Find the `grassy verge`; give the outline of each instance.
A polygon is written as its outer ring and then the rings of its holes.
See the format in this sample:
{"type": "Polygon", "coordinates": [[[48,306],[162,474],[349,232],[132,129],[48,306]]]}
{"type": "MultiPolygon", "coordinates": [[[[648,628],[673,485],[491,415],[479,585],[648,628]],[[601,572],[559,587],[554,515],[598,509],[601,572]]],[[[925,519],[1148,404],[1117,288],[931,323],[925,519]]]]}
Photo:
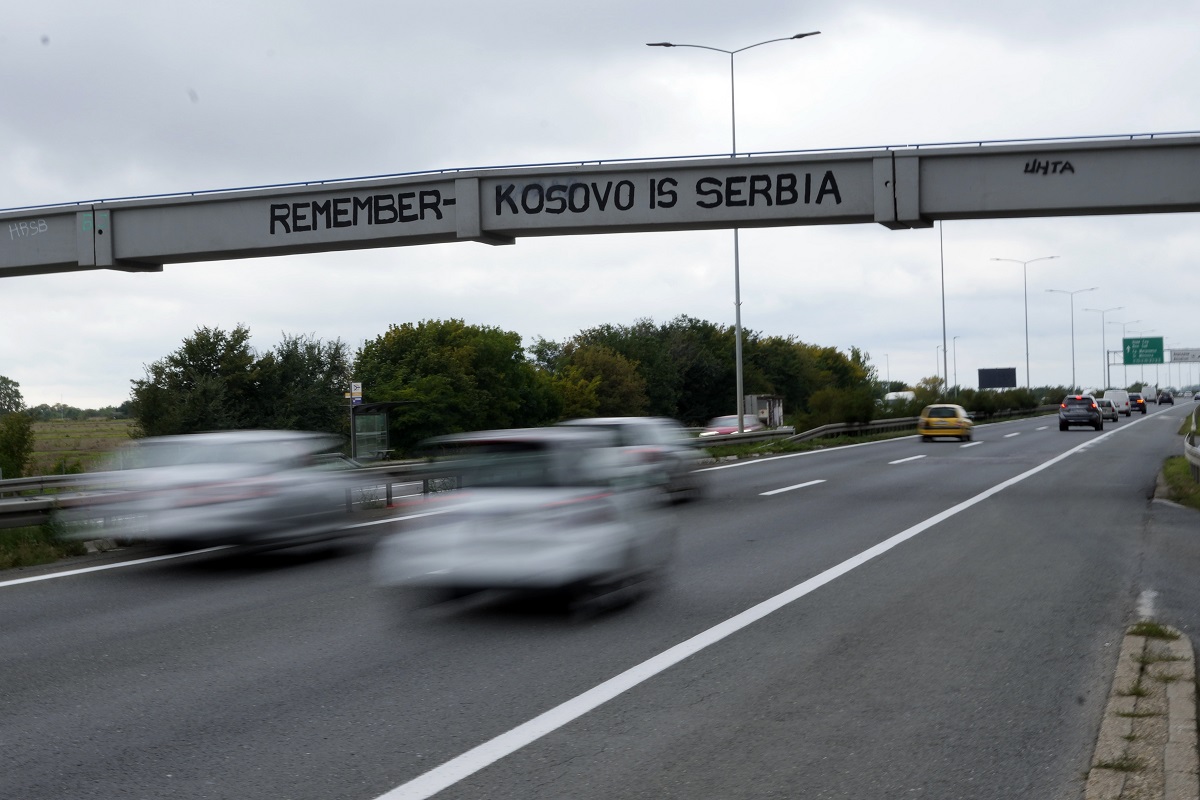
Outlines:
{"type": "Polygon", "coordinates": [[[131,439],[132,420],[119,420],[97,419],[93,420],[72,420],[35,422],[33,427],[34,445],[31,461],[26,470],[26,475],[46,475],[85,471],[98,468],[104,457],[131,439]]]}
{"type": "Polygon", "coordinates": [[[7,569],[51,563],[65,557],[85,554],[86,548],[82,542],[62,540],[51,524],[34,527],[0,529],[0,569],[7,569]]]}
{"type": "Polygon", "coordinates": [[[1200,510],[1200,484],[1192,479],[1189,464],[1184,456],[1174,456],[1169,458],[1164,462],[1163,473],[1168,492],[1168,498],[1175,502],[1188,507],[1200,510]]]}

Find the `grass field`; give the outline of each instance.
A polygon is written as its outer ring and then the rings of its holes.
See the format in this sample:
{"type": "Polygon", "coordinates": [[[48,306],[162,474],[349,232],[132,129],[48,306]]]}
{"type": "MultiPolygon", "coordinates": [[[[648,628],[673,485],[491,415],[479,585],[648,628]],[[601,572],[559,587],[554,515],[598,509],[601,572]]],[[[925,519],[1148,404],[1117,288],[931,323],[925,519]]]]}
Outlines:
{"type": "Polygon", "coordinates": [[[31,463],[25,471],[27,475],[44,475],[93,470],[104,457],[129,439],[133,424],[131,420],[98,419],[94,420],[70,420],[38,422],[34,423],[34,445],[31,463]]]}

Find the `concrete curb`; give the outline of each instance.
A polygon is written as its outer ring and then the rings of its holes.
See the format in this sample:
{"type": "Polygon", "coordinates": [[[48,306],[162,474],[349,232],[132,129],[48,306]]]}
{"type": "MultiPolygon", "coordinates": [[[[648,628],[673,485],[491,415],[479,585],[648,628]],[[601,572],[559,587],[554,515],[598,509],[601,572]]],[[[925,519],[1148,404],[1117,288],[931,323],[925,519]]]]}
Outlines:
{"type": "Polygon", "coordinates": [[[1196,677],[1194,648],[1188,638],[1173,628],[1159,626],[1179,638],[1171,639],[1138,635],[1139,626],[1133,626],[1124,635],[1115,675],[1085,789],[1085,800],[1146,800],[1153,797],[1168,800],[1200,800],[1200,754],[1197,749],[1196,677]]]}

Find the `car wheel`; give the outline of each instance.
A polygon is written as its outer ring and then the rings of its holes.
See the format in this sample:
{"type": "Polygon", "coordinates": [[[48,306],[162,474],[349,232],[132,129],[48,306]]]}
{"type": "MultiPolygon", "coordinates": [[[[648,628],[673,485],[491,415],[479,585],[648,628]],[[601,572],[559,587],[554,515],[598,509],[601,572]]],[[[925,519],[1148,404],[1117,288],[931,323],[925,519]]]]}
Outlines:
{"type": "Polygon", "coordinates": [[[922,435],[921,437],[921,441],[924,442],[931,442],[932,440],[932,436],[922,435]]]}
{"type": "Polygon", "coordinates": [[[1062,431],[1067,431],[1069,426],[1066,423],[1060,422],[1059,426],[1059,430],[1062,431]]]}

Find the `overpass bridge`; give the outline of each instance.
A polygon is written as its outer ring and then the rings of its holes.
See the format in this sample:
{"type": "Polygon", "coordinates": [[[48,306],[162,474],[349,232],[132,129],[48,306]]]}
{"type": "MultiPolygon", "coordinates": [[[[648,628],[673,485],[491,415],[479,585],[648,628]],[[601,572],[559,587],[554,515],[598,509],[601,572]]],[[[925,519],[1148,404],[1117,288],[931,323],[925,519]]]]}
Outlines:
{"type": "Polygon", "coordinates": [[[1200,134],[1191,132],[1101,137],[650,160],[576,163],[458,170],[23,208],[0,212],[0,277],[92,270],[161,271],[163,264],[466,241],[512,245],[519,237],[832,224],[875,223],[896,230],[930,227],[937,220],[1190,212],[1200,210],[1200,134]]]}

